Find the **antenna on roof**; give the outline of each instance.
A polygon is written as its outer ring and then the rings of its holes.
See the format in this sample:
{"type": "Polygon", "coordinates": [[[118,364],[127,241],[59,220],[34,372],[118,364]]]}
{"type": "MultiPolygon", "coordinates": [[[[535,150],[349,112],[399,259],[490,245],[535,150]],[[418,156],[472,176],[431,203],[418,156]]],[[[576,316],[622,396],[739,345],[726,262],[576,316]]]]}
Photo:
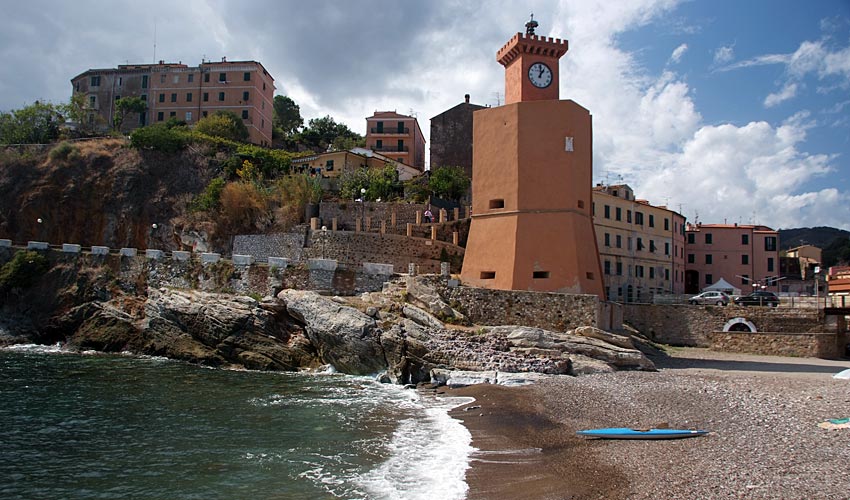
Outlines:
{"type": "Polygon", "coordinates": [[[156,64],[156,38],[157,34],[156,27],[156,18],[154,18],[154,27],[153,48],[153,58],[152,63],[156,64]]]}
{"type": "Polygon", "coordinates": [[[500,106],[501,106],[501,96],[500,92],[497,91],[493,93],[495,98],[496,98],[496,103],[497,107],[500,106]]]}

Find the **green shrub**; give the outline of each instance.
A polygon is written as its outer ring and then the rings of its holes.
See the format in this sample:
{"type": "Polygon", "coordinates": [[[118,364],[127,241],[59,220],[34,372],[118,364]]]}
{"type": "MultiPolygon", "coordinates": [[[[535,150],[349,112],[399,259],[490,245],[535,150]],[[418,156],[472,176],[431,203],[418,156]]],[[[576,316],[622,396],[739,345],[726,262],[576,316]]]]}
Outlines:
{"type": "Polygon", "coordinates": [[[241,142],[247,140],[249,136],[249,132],[242,119],[233,112],[225,111],[218,111],[208,116],[201,118],[195,126],[195,130],[204,134],[241,142]]]}
{"type": "Polygon", "coordinates": [[[226,182],[224,179],[219,177],[212,180],[207,186],[203,192],[196,197],[192,204],[192,209],[198,211],[211,211],[219,208],[220,204],[221,194],[225,186],[226,182]]]}
{"type": "Polygon", "coordinates": [[[187,145],[188,139],[187,133],[179,128],[169,128],[162,124],[157,124],[137,129],[131,134],[130,138],[131,146],[138,149],[145,149],[173,153],[183,149],[187,145]]]}
{"type": "Polygon", "coordinates": [[[80,157],[80,151],[77,146],[67,141],[63,141],[53,148],[52,148],[48,154],[49,158],[53,161],[75,160],[80,157]]]}
{"type": "Polygon", "coordinates": [[[30,251],[22,251],[16,253],[12,259],[0,268],[0,289],[17,288],[28,288],[49,270],[49,263],[46,257],[36,252],[30,251]]]}

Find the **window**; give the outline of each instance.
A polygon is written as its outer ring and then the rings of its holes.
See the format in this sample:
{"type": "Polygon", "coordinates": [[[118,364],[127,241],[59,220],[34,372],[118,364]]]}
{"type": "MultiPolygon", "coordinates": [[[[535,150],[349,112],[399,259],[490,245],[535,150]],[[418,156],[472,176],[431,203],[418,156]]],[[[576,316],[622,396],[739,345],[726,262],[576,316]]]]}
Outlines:
{"type": "Polygon", "coordinates": [[[242,110],[242,114],[241,115],[243,120],[246,119],[248,119],[249,115],[248,110],[242,110]]]}
{"type": "Polygon", "coordinates": [[[741,264],[744,265],[748,265],[749,263],[749,255],[745,254],[744,253],[741,257],[741,264]]]}
{"type": "Polygon", "coordinates": [[[627,248],[628,250],[632,250],[632,237],[627,237],[627,248]]]}
{"type": "Polygon", "coordinates": [[[777,238],[772,236],[768,236],[770,237],[765,237],[765,251],[775,251],[776,249],[776,242],[777,238]]]}
{"type": "Polygon", "coordinates": [[[141,100],[145,102],[147,101],[147,94],[142,94],[141,96],[141,100]]]}
{"type": "Polygon", "coordinates": [[[742,235],[741,241],[742,239],[742,245],[748,245],[749,243],[749,235],[747,234],[742,234],[741,237],[742,235]]]}
{"type": "Polygon", "coordinates": [[[209,100],[209,94],[208,92],[204,92],[203,95],[203,100],[204,102],[208,102],[209,100]]]}
{"type": "Polygon", "coordinates": [[[164,112],[158,112],[157,115],[157,121],[163,121],[164,119],[164,112]]]}
{"type": "Polygon", "coordinates": [[[160,93],[158,99],[158,100],[160,103],[164,103],[165,101],[165,95],[164,93],[160,93]]]}
{"type": "Polygon", "coordinates": [[[610,207],[609,205],[605,205],[604,208],[604,216],[606,219],[610,219],[610,207]]]}
{"type": "Polygon", "coordinates": [[[631,210],[627,210],[627,223],[631,223],[632,221],[632,212],[631,210]]]}
{"type": "Polygon", "coordinates": [[[208,115],[208,111],[203,111],[202,113],[202,117],[207,117],[208,115]]]}
{"type": "Polygon", "coordinates": [[[745,274],[741,276],[741,281],[742,285],[746,285],[750,283],[749,276],[745,274]]]}
{"type": "Polygon", "coordinates": [[[665,242],[665,249],[664,254],[666,255],[670,255],[670,246],[669,242],[665,242]]]}
{"type": "Polygon", "coordinates": [[[713,258],[712,254],[706,254],[705,257],[705,264],[712,264],[713,262],[713,258]]]}
{"type": "Polygon", "coordinates": [[[495,209],[504,208],[505,204],[503,199],[494,199],[489,201],[489,209],[495,209]]]}
{"type": "Polygon", "coordinates": [[[609,233],[605,233],[604,236],[604,246],[608,247],[612,246],[610,244],[610,235],[609,233]]]}
{"type": "Polygon", "coordinates": [[[710,233],[706,233],[705,236],[705,244],[712,244],[712,234],[710,233]]]}
{"type": "Polygon", "coordinates": [[[654,279],[655,277],[655,268],[653,267],[649,267],[649,277],[650,279],[654,279]]]}
{"type": "Polygon", "coordinates": [[[640,278],[644,277],[644,266],[638,264],[635,268],[635,276],[640,278]]]}
{"type": "Polygon", "coordinates": [[[175,74],[174,76],[173,74],[173,83],[175,84],[179,83],[179,75],[175,74]]]}
{"type": "Polygon", "coordinates": [[[639,236],[637,239],[637,250],[639,251],[643,250],[644,247],[641,236],[640,238],[639,236]]]}
{"type": "Polygon", "coordinates": [[[691,263],[695,263],[695,254],[690,254],[690,252],[687,256],[687,262],[693,264],[691,263]]]}
{"type": "Polygon", "coordinates": [[[611,263],[609,260],[605,260],[604,263],[604,274],[606,275],[610,275],[611,273],[611,263]]]}
{"type": "Polygon", "coordinates": [[[623,267],[622,262],[616,262],[616,267],[615,265],[616,271],[616,275],[621,276],[623,275],[623,267]]]}
{"type": "Polygon", "coordinates": [[[666,218],[664,220],[664,230],[667,231],[668,231],[670,226],[669,225],[669,220],[670,219],[666,218]]]}
{"type": "Polygon", "coordinates": [[[91,108],[95,108],[96,106],[96,96],[92,95],[90,96],[89,97],[89,103],[91,108]]]}
{"type": "Polygon", "coordinates": [[[643,225],[644,223],[644,219],[643,215],[645,215],[641,212],[637,212],[636,210],[635,215],[635,223],[638,225],[643,225]]]}
{"type": "Polygon", "coordinates": [[[399,121],[397,125],[397,133],[401,133],[399,134],[405,133],[404,124],[404,122],[400,121],[399,121]]]}
{"type": "Polygon", "coordinates": [[[142,78],[141,88],[145,89],[148,88],[148,75],[143,75],[142,78]]]}
{"type": "Polygon", "coordinates": [[[100,85],[101,80],[101,76],[97,75],[99,76],[91,76],[90,79],[90,86],[93,87],[99,87],[100,85]]]}
{"type": "Polygon", "coordinates": [[[176,93],[172,93],[170,98],[170,102],[175,103],[177,102],[177,95],[176,93]]]}
{"type": "Polygon", "coordinates": [[[333,171],[334,169],[334,160],[327,160],[326,163],[325,170],[328,171],[333,171]]]}
{"type": "Polygon", "coordinates": [[[376,149],[380,151],[380,150],[384,149],[383,148],[382,140],[380,139],[377,140],[376,141],[376,149]]]}
{"type": "Polygon", "coordinates": [[[622,240],[621,235],[616,235],[615,246],[618,248],[622,248],[622,240]]]}
{"type": "Polygon", "coordinates": [[[656,248],[654,240],[650,240],[649,243],[649,251],[653,253],[655,252],[656,248]]]}
{"type": "Polygon", "coordinates": [[[767,259],[767,272],[773,272],[774,270],[774,258],[771,257],[767,259]]]}
{"type": "Polygon", "coordinates": [[[480,279],[484,280],[485,279],[495,279],[496,273],[492,271],[482,271],[480,274],[480,279]]]}
{"type": "Polygon", "coordinates": [[[186,122],[190,122],[192,119],[192,113],[191,111],[187,111],[186,113],[185,111],[185,120],[186,122]]]}
{"type": "Polygon", "coordinates": [[[188,102],[192,102],[192,93],[187,93],[186,96],[186,101],[188,102]]]}
{"type": "Polygon", "coordinates": [[[163,84],[165,83],[166,75],[164,74],[160,74],[160,83],[163,84]]]}
{"type": "Polygon", "coordinates": [[[191,73],[187,75],[187,81],[188,83],[192,83],[194,79],[194,74],[191,74],[191,73]]]}
{"type": "Polygon", "coordinates": [[[664,279],[665,281],[669,281],[670,279],[670,274],[669,269],[665,269],[664,272],[664,279]]]}
{"type": "Polygon", "coordinates": [[[209,73],[205,73],[204,76],[204,82],[206,83],[210,82],[210,75],[209,73]]]}
{"type": "Polygon", "coordinates": [[[141,126],[145,126],[147,122],[146,116],[148,115],[145,113],[139,113],[139,125],[141,126]]]}
{"type": "Polygon", "coordinates": [[[620,221],[622,220],[622,210],[620,207],[616,207],[615,210],[615,220],[620,221]]]}
{"type": "Polygon", "coordinates": [[[176,117],[176,113],[175,111],[171,111],[169,114],[169,117],[176,117]]]}
{"type": "Polygon", "coordinates": [[[119,77],[118,80],[118,86],[122,86],[123,84],[123,77],[119,77]]]}
{"type": "Polygon", "coordinates": [[[404,151],[404,141],[402,140],[398,140],[397,143],[397,151],[401,152],[404,151]]]}
{"type": "Polygon", "coordinates": [[[592,202],[592,215],[595,216],[595,202],[592,202]]]}
{"type": "Polygon", "coordinates": [[[225,99],[225,93],[223,92],[219,92],[218,97],[218,101],[224,101],[225,99]]]}
{"type": "Polygon", "coordinates": [[[653,214],[649,214],[649,227],[654,227],[654,216],[653,214]]]}
{"type": "Polygon", "coordinates": [[[706,274],[705,277],[705,283],[706,285],[710,285],[713,284],[713,275],[711,274],[706,274]]]}
{"type": "Polygon", "coordinates": [[[220,73],[219,76],[219,82],[226,82],[226,73],[220,73]]]}
{"type": "Polygon", "coordinates": [[[249,72],[244,72],[243,76],[243,80],[246,81],[250,81],[251,79],[251,73],[249,72]]]}
{"type": "Polygon", "coordinates": [[[690,244],[695,244],[695,234],[693,233],[688,233],[687,236],[687,243],[690,244]]]}
{"type": "Polygon", "coordinates": [[[533,279],[548,279],[549,277],[549,272],[547,271],[533,271],[533,279]]]}
{"type": "Polygon", "coordinates": [[[242,100],[244,101],[248,101],[249,99],[250,94],[248,91],[244,91],[242,96],[242,100]]]}

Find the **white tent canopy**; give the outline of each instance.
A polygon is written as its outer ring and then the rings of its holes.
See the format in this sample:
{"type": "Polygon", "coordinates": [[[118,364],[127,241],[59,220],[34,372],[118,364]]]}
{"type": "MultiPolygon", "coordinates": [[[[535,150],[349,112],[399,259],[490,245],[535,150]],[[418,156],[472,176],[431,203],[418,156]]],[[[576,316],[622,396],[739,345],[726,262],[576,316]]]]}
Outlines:
{"type": "Polygon", "coordinates": [[[717,282],[703,289],[703,291],[721,291],[731,295],[741,295],[741,289],[735,287],[721,277],[717,282]]]}

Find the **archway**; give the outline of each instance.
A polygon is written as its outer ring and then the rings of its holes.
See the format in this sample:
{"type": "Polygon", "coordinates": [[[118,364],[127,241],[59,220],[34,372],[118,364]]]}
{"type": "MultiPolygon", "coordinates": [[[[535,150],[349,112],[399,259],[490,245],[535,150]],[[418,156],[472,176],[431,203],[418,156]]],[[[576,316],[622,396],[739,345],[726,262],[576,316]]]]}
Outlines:
{"type": "Polygon", "coordinates": [[[728,320],[723,328],[723,332],[747,332],[756,333],[757,329],[755,325],[750,321],[742,317],[738,317],[728,320]]]}

